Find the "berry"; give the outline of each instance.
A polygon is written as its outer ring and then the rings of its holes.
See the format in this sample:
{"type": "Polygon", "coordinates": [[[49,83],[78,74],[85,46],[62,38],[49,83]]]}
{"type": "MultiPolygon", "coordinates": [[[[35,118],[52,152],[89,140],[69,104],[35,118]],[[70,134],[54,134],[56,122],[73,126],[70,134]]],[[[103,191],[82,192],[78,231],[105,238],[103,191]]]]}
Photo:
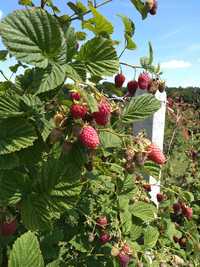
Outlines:
{"type": "Polygon", "coordinates": [[[143,166],[147,158],[147,157],[146,153],[141,152],[137,152],[135,155],[135,161],[137,165],[142,166],[143,166]]]}
{"type": "Polygon", "coordinates": [[[193,215],[193,210],[191,209],[193,208],[187,207],[183,209],[182,208],[182,212],[185,217],[189,220],[191,219],[193,215]]]}
{"type": "Polygon", "coordinates": [[[111,240],[111,238],[109,234],[107,233],[102,233],[100,236],[99,240],[102,245],[105,244],[111,240]]]}
{"type": "Polygon", "coordinates": [[[93,127],[89,126],[84,126],[86,127],[83,127],[80,133],[79,138],[83,145],[87,147],[88,148],[92,149],[96,149],[99,145],[100,144],[99,137],[96,131],[93,127]]]}
{"type": "Polygon", "coordinates": [[[187,247],[186,246],[187,241],[186,238],[181,238],[179,241],[179,245],[183,248],[187,247]]]}
{"type": "Polygon", "coordinates": [[[102,100],[99,105],[98,110],[99,108],[98,112],[94,112],[93,115],[93,116],[95,120],[98,125],[103,125],[103,126],[107,124],[110,118],[111,111],[111,107],[109,103],[105,100],[102,100]]]}
{"type": "Polygon", "coordinates": [[[135,170],[135,164],[132,162],[126,162],[124,167],[126,171],[130,174],[133,174],[135,170]]]}
{"type": "Polygon", "coordinates": [[[82,120],[85,116],[88,110],[86,106],[77,104],[73,104],[70,109],[72,116],[74,119],[81,119],[82,117],[82,120]]]}
{"type": "Polygon", "coordinates": [[[156,15],[158,7],[158,2],[155,0],[154,1],[153,7],[149,10],[150,15],[151,14],[152,15],[156,15]]]}
{"type": "Polygon", "coordinates": [[[124,253],[128,255],[132,255],[133,252],[129,245],[127,243],[125,244],[124,245],[122,249],[124,253]]]}
{"type": "Polygon", "coordinates": [[[111,255],[114,257],[118,256],[120,252],[118,248],[114,246],[113,246],[111,250],[111,255]]]}
{"type": "Polygon", "coordinates": [[[146,192],[151,192],[151,185],[149,184],[144,184],[143,187],[144,188],[146,192]]]}
{"type": "Polygon", "coordinates": [[[118,256],[118,257],[120,264],[121,267],[127,267],[130,261],[130,256],[124,253],[122,249],[122,252],[121,250],[118,256]]]}
{"type": "Polygon", "coordinates": [[[56,113],[53,119],[54,121],[55,126],[58,127],[59,127],[61,123],[64,119],[65,118],[63,114],[59,113],[56,113]]]}
{"type": "Polygon", "coordinates": [[[156,93],[159,87],[159,84],[157,80],[150,80],[149,85],[148,83],[148,88],[147,89],[149,93],[154,94],[156,93]]]}
{"type": "Polygon", "coordinates": [[[161,193],[157,193],[156,198],[157,196],[157,200],[158,202],[162,202],[164,199],[164,195],[161,193]]]}
{"type": "Polygon", "coordinates": [[[180,240],[178,237],[174,236],[173,236],[173,239],[175,243],[179,243],[179,239],[180,240]]]}
{"type": "Polygon", "coordinates": [[[129,81],[127,85],[127,88],[130,95],[133,96],[138,88],[138,82],[134,80],[133,81],[129,81]]]}
{"type": "Polygon", "coordinates": [[[76,101],[80,100],[80,96],[81,97],[79,92],[70,92],[70,97],[72,100],[76,100],[76,101]]]}
{"type": "Polygon", "coordinates": [[[97,221],[97,225],[103,228],[104,228],[108,225],[108,221],[106,216],[102,216],[100,217],[99,217],[97,221]]]}
{"type": "Polygon", "coordinates": [[[165,81],[160,80],[159,83],[158,89],[161,93],[165,91],[166,85],[165,86],[165,81]]]}
{"type": "Polygon", "coordinates": [[[16,219],[13,220],[9,222],[6,222],[0,223],[0,234],[3,236],[8,236],[13,235],[16,231],[17,226],[16,219]]]}
{"type": "Polygon", "coordinates": [[[181,204],[179,203],[174,203],[173,206],[174,213],[178,214],[179,213],[181,212],[181,204]]]}
{"type": "Polygon", "coordinates": [[[148,73],[143,72],[143,73],[140,74],[138,80],[138,85],[140,89],[145,90],[147,89],[150,81],[151,80],[148,73]]]}
{"type": "Polygon", "coordinates": [[[119,75],[118,73],[115,77],[115,85],[117,88],[121,88],[125,80],[125,76],[121,73],[119,75]]]}
{"type": "Polygon", "coordinates": [[[95,237],[96,236],[92,233],[89,233],[88,238],[88,242],[90,242],[90,243],[94,241],[95,237]]]}
{"type": "Polygon", "coordinates": [[[128,148],[125,152],[125,157],[127,161],[133,161],[135,155],[135,151],[131,148],[128,148]]]}
{"type": "Polygon", "coordinates": [[[148,158],[154,162],[158,164],[163,165],[166,161],[166,159],[163,153],[157,145],[153,144],[151,144],[148,148],[148,158]]]}

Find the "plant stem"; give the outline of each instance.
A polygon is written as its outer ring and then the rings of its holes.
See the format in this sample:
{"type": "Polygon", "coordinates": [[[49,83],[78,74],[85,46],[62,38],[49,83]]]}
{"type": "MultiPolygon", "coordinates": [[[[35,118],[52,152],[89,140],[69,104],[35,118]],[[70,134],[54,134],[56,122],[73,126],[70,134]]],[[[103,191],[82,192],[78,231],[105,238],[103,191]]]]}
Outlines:
{"type": "Polygon", "coordinates": [[[124,62],[120,62],[120,65],[123,65],[131,68],[138,69],[143,69],[143,67],[139,65],[132,65],[124,62]]]}
{"type": "Polygon", "coordinates": [[[119,57],[120,59],[121,57],[124,53],[126,49],[126,45],[120,54],[119,57]]]}
{"type": "Polygon", "coordinates": [[[4,78],[5,80],[9,81],[9,80],[5,75],[1,69],[0,72],[4,78]]]}
{"type": "MultiPolygon", "coordinates": [[[[107,4],[113,0],[105,0],[105,1],[97,5],[96,4],[96,8],[98,8],[107,4]]],[[[77,14],[74,14],[70,17],[72,17],[70,20],[71,21],[78,19],[79,19],[79,16],[74,17],[73,16],[77,14]]],[[[90,10],[86,11],[86,12],[82,14],[83,16],[88,14],[91,13],[91,10],[90,10]]]]}

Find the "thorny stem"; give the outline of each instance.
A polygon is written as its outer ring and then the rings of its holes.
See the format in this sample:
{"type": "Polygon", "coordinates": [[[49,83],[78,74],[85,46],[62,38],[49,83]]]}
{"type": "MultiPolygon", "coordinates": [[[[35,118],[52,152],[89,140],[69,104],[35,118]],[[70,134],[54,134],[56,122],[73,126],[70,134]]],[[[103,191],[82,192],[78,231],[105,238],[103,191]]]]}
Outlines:
{"type": "MultiPolygon", "coordinates": [[[[96,5],[96,8],[98,8],[107,4],[113,0],[107,0],[101,3],[96,5]]],[[[72,17],[77,14],[73,14],[71,17],[70,21],[72,21],[80,18],[79,17],[79,16],[72,17]]],[[[90,10],[86,11],[86,12],[82,14],[83,16],[88,14],[91,13],[91,10],[90,10]]]]}

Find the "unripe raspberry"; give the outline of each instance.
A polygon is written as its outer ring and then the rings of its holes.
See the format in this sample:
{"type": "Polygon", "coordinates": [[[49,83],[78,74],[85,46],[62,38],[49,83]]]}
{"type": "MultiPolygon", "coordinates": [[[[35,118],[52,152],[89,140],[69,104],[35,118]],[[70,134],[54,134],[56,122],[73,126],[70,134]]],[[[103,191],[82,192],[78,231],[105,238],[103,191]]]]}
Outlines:
{"type": "Polygon", "coordinates": [[[89,126],[84,126],[86,127],[83,127],[79,136],[79,138],[83,145],[90,149],[95,149],[99,146],[100,142],[99,137],[96,131],[93,127],[89,126]]]}
{"type": "Polygon", "coordinates": [[[166,159],[163,153],[160,149],[156,144],[151,144],[148,148],[148,158],[154,162],[158,164],[163,165],[166,161],[166,159]]]}
{"type": "Polygon", "coordinates": [[[117,74],[115,77],[115,85],[117,88],[121,88],[122,87],[125,80],[125,76],[121,73],[122,74],[117,74]]]}
{"type": "Polygon", "coordinates": [[[5,236],[9,236],[13,235],[16,231],[17,227],[17,224],[16,219],[14,219],[8,222],[6,222],[0,223],[0,235],[5,236]]]}
{"type": "Polygon", "coordinates": [[[151,192],[151,185],[149,184],[144,184],[143,187],[144,188],[146,192],[151,192]]]}
{"type": "Polygon", "coordinates": [[[157,193],[156,197],[158,202],[160,202],[164,201],[165,198],[163,194],[161,193],[157,193]]]}
{"type": "Polygon", "coordinates": [[[159,84],[158,89],[161,93],[165,91],[166,85],[165,86],[165,81],[161,81],[163,80],[159,81],[159,84]]]}
{"type": "Polygon", "coordinates": [[[123,247],[122,248],[123,252],[128,255],[132,255],[133,252],[130,246],[126,243],[126,245],[125,243],[123,247]]]}
{"type": "Polygon", "coordinates": [[[149,83],[151,79],[148,73],[143,72],[143,73],[140,74],[138,80],[138,85],[140,89],[145,90],[148,88],[149,83]]]}
{"type": "Polygon", "coordinates": [[[177,214],[181,212],[181,207],[180,203],[174,203],[173,206],[174,213],[177,214]]]}
{"type": "Polygon", "coordinates": [[[159,86],[159,82],[156,80],[150,80],[149,84],[147,89],[149,93],[154,94],[158,91],[159,86]]]}
{"type": "Polygon", "coordinates": [[[175,243],[179,243],[179,238],[175,236],[173,236],[173,239],[175,243]]]}
{"type": "Polygon", "coordinates": [[[108,221],[106,216],[102,216],[98,218],[97,221],[97,225],[100,227],[104,228],[108,225],[108,221]]]}
{"type": "Polygon", "coordinates": [[[58,127],[59,127],[62,121],[64,120],[65,116],[61,113],[56,113],[53,119],[54,121],[55,126],[58,127]]]}
{"type": "Polygon", "coordinates": [[[93,117],[98,125],[102,125],[103,126],[107,124],[110,118],[111,112],[111,107],[109,103],[104,98],[100,103],[98,107],[99,108],[98,112],[94,112],[93,115],[93,117]]]}
{"type": "Polygon", "coordinates": [[[126,254],[122,251],[121,250],[118,256],[119,261],[120,265],[120,267],[127,267],[130,261],[130,256],[126,254]]]}
{"type": "Polygon", "coordinates": [[[182,208],[182,212],[185,217],[189,220],[191,219],[193,215],[193,210],[191,209],[193,208],[187,207],[183,209],[182,208]]]}
{"type": "Polygon", "coordinates": [[[89,233],[88,238],[88,242],[90,242],[90,243],[94,241],[95,237],[96,236],[92,233],[89,233]]]}
{"type": "Polygon", "coordinates": [[[138,88],[138,82],[134,80],[130,81],[129,81],[127,85],[127,87],[128,91],[131,96],[135,96],[134,95],[136,92],[138,88]]]}
{"type": "Polygon", "coordinates": [[[99,240],[102,245],[105,244],[111,240],[111,238],[109,234],[105,232],[106,233],[102,233],[100,236],[99,240]]]}
{"type": "Polygon", "coordinates": [[[77,104],[73,104],[70,109],[72,117],[75,119],[83,119],[85,116],[88,110],[86,106],[77,104]]]}
{"type": "Polygon", "coordinates": [[[76,101],[80,100],[80,96],[81,97],[79,92],[70,92],[70,97],[72,100],[76,100],[76,101]]]}

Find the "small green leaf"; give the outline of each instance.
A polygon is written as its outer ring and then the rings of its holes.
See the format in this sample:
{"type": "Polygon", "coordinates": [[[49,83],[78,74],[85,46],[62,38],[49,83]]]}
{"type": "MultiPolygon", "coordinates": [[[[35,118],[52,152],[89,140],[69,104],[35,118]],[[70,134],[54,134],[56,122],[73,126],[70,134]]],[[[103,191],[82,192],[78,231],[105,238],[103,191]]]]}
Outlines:
{"type": "Polygon", "coordinates": [[[104,130],[100,130],[100,139],[102,146],[106,148],[117,147],[121,147],[122,141],[121,139],[114,131],[110,130],[108,131],[104,130]]]}
{"type": "Polygon", "coordinates": [[[139,201],[132,206],[131,207],[131,211],[134,216],[139,218],[144,221],[147,222],[154,220],[156,218],[157,210],[152,204],[150,204],[139,201]]]}
{"type": "Polygon", "coordinates": [[[156,244],[159,236],[159,232],[158,232],[157,228],[150,226],[149,226],[145,229],[144,236],[144,244],[145,248],[149,248],[149,249],[154,247],[156,244]]]}
{"type": "Polygon", "coordinates": [[[33,6],[32,0],[19,0],[19,2],[17,2],[21,5],[28,6],[33,6]]]}
{"type": "Polygon", "coordinates": [[[130,0],[134,5],[135,7],[141,15],[143,20],[144,19],[147,17],[148,13],[148,9],[146,5],[145,5],[143,1],[139,0],[130,0]]]}
{"type": "Polygon", "coordinates": [[[146,161],[143,167],[144,172],[149,175],[155,178],[159,178],[160,177],[160,173],[161,169],[160,165],[157,164],[151,161],[146,161]]]}
{"type": "Polygon", "coordinates": [[[141,235],[143,230],[143,227],[142,226],[138,224],[132,223],[131,230],[130,229],[131,240],[134,241],[138,239],[141,235]]]}

